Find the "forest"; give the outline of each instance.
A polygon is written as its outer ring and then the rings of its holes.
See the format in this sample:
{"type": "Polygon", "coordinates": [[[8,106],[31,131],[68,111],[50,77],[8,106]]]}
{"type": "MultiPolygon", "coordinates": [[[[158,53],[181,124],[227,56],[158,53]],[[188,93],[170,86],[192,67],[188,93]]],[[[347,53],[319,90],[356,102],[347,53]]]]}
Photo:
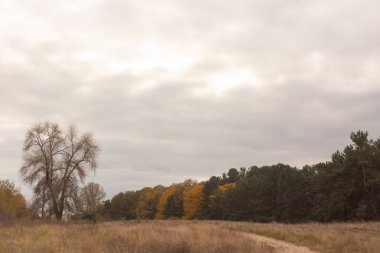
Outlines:
{"type": "Polygon", "coordinates": [[[231,168],[220,176],[213,176],[204,182],[197,182],[190,179],[167,187],[159,185],[154,187],[146,187],[140,190],[121,192],[100,206],[97,215],[113,219],[175,219],[226,220],[294,223],[312,221],[322,222],[368,220],[378,220],[380,207],[380,139],[374,140],[368,138],[368,132],[359,131],[351,133],[350,137],[352,142],[343,149],[332,154],[331,160],[313,165],[306,165],[301,169],[280,163],[276,165],[235,169],[231,168]]]}

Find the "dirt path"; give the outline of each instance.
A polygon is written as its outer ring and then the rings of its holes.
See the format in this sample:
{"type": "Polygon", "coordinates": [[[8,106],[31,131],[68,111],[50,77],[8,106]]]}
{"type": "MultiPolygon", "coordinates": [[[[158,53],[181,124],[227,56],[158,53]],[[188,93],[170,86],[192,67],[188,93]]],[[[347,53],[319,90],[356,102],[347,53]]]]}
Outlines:
{"type": "Polygon", "coordinates": [[[294,244],[283,241],[278,240],[271,238],[258,235],[257,235],[253,233],[246,233],[242,232],[243,235],[252,239],[260,243],[262,243],[266,244],[275,248],[277,253],[320,253],[309,249],[306,247],[294,245],[294,244]]]}

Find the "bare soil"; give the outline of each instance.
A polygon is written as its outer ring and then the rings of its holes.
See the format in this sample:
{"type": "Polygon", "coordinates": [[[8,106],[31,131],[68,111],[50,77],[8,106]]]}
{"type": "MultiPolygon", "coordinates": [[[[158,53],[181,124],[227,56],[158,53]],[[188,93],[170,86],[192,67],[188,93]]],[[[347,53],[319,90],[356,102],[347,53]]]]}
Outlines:
{"type": "Polygon", "coordinates": [[[277,253],[318,253],[320,252],[313,251],[306,247],[300,246],[287,242],[278,240],[271,238],[258,235],[251,233],[241,233],[245,236],[252,239],[261,244],[261,243],[269,246],[274,248],[277,253]]]}

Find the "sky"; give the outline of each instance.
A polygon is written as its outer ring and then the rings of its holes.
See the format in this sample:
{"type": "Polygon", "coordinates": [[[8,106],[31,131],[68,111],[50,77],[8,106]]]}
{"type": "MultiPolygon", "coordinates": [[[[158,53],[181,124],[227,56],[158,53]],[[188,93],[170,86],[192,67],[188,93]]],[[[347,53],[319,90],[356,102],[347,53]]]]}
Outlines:
{"type": "Polygon", "coordinates": [[[83,132],[90,131],[101,149],[96,173],[88,178],[87,182],[94,181],[101,184],[110,198],[119,192],[160,184],[167,185],[189,178],[204,180],[233,168],[276,164],[280,162],[301,168],[305,165],[329,160],[332,153],[350,143],[349,136],[351,131],[361,130],[368,131],[371,138],[379,138],[380,131],[380,0],[289,0],[237,0],[233,1],[213,0],[135,0],[89,0],[73,1],[39,0],[0,0],[0,178],[14,181],[27,197],[31,198],[31,187],[21,182],[19,172],[23,162],[22,146],[26,130],[38,122],[52,121],[64,128],[74,124],[83,132]]]}

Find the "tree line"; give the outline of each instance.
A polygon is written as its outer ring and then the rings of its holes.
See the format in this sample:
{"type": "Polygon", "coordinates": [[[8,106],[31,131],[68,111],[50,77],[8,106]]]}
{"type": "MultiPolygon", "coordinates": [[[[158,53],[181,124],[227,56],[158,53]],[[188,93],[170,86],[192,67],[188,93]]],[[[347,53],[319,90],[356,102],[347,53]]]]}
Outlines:
{"type": "Polygon", "coordinates": [[[342,152],[338,151],[332,154],[330,161],[305,166],[301,169],[280,163],[276,165],[235,169],[234,167],[221,176],[213,176],[203,183],[189,180],[166,187],[159,185],[152,188],[146,187],[140,190],[123,192],[104,202],[103,206],[99,211],[99,215],[113,219],[186,219],[245,220],[263,222],[284,222],[288,223],[314,221],[326,222],[337,221],[366,220],[379,220],[380,204],[380,139],[374,140],[368,139],[368,132],[358,131],[351,134],[352,143],[345,147],[342,152]]]}
{"type": "MultiPolygon", "coordinates": [[[[33,199],[27,210],[30,215],[44,219],[79,219],[86,218],[94,220],[100,219],[177,219],[244,220],[264,222],[295,222],[318,221],[322,222],[360,220],[379,220],[380,204],[380,139],[373,140],[368,138],[368,133],[362,131],[352,132],[350,137],[352,142],[343,149],[332,154],[330,161],[305,166],[301,169],[284,164],[236,169],[232,168],[220,176],[213,176],[201,183],[190,179],[167,186],[146,187],[139,190],[122,192],[104,202],[105,192],[99,184],[90,183],[82,187],[89,172],[96,170],[96,160],[99,149],[90,133],[81,133],[73,126],[63,131],[56,123],[44,122],[32,126],[26,133],[24,144],[24,163],[20,171],[23,181],[33,186],[33,199]]],[[[8,181],[0,181],[0,216],[5,214],[20,217],[25,213],[25,200],[16,187],[8,181]]]]}

